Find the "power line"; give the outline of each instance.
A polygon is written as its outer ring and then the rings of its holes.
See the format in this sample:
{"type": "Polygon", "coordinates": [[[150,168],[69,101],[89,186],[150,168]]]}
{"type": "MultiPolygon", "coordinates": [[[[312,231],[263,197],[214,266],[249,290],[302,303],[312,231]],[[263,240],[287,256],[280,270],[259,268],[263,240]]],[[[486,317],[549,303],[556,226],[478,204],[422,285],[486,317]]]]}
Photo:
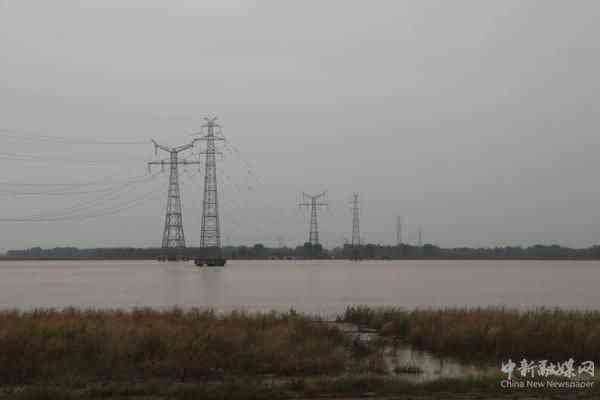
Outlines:
{"type": "Polygon", "coordinates": [[[227,150],[230,154],[235,155],[242,164],[245,169],[246,169],[248,176],[252,177],[258,184],[262,184],[260,177],[255,174],[252,167],[248,161],[243,157],[241,151],[235,146],[225,138],[224,145],[225,150],[227,150]]]}
{"type": "MultiPolygon", "coordinates": [[[[107,192],[99,196],[92,199],[82,200],[67,208],[53,211],[42,211],[37,214],[27,216],[6,218],[0,219],[5,222],[29,222],[58,220],[69,219],[92,213],[104,212],[113,208],[117,209],[133,201],[137,201],[140,197],[139,196],[129,200],[121,201],[124,193],[132,190],[142,184],[146,184],[156,180],[157,174],[147,176],[145,180],[140,180],[134,183],[127,183],[111,189],[107,192]],[[104,207],[98,208],[99,205],[104,206],[108,202],[117,200],[117,203],[114,203],[108,207],[104,207]]],[[[148,193],[154,193],[154,188],[148,193]]]]}
{"type": "MultiPolygon", "coordinates": [[[[77,186],[73,188],[63,186],[59,186],[52,190],[36,190],[34,184],[23,184],[17,187],[30,187],[32,188],[27,190],[7,189],[0,189],[0,194],[2,194],[16,197],[21,196],[75,196],[99,193],[107,193],[112,191],[116,188],[125,187],[130,187],[139,183],[143,183],[147,181],[149,176],[146,174],[144,179],[137,178],[126,181],[97,189],[78,189],[77,186]]],[[[47,188],[52,186],[43,186],[47,188]]]]}
{"type": "Polygon", "coordinates": [[[60,215],[47,217],[43,216],[35,216],[12,218],[0,218],[0,222],[49,222],[70,221],[77,220],[77,221],[104,216],[117,214],[121,212],[132,208],[144,202],[149,199],[157,197],[157,192],[153,190],[131,200],[114,205],[111,207],[89,212],[85,213],[76,213],[84,210],[77,211],[75,214],[60,215]]]}
{"type": "MultiPolygon", "coordinates": [[[[36,163],[47,164],[53,164],[57,163],[67,165],[74,164],[96,166],[104,166],[107,164],[113,164],[123,162],[122,160],[102,160],[98,159],[94,160],[90,159],[75,159],[62,156],[49,157],[49,155],[16,153],[8,153],[4,152],[0,154],[0,160],[9,161],[19,161],[36,163]]],[[[127,157],[126,161],[135,161],[136,158],[127,157]]]]}
{"type": "Polygon", "coordinates": [[[18,129],[0,128],[0,137],[2,137],[17,140],[32,142],[37,142],[41,141],[52,142],[59,144],[69,144],[92,145],[136,145],[145,144],[147,141],[108,141],[93,139],[85,139],[61,136],[53,136],[41,134],[37,134],[27,131],[18,129]]]}
{"type": "Polygon", "coordinates": [[[95,181],[83,182],[68,182],[54,183],[44,182],[42,183],[38,182],[34,183],[26,182],[0,182],[0,185],[10,186],[17,187],[49,187],[53,186],[58,187],[76,187],[99,186],[104,186],[116,183],[128,183],[135,181],[139,179],[141,180],[149,176],[145,174],[141,175],[134,176],[130,178],[120,179],[115,179],[114,180],[115,176],[109,176],[95,181]]]}
{"type": "MultiPolygon", "coordinates": [[[[121,199],[124,193],[130,191],[138,185],[136,184],[124,184],[110,190],[110,191],[102,194],[102,195],[90,200],[83,200],[76,203],[66,209],[62,210],[62,214],[68,214],[85,211],[92,210],[98,205],[101,205],[108,201],[117,200],[121,199]]],[[[147,180],[138,182],[139,183],[147,183],[156,180],[157,174],[153,175],[149,175],[147,180]]],[[[44,216],[43,212],[40,216],[44,216]]]]}

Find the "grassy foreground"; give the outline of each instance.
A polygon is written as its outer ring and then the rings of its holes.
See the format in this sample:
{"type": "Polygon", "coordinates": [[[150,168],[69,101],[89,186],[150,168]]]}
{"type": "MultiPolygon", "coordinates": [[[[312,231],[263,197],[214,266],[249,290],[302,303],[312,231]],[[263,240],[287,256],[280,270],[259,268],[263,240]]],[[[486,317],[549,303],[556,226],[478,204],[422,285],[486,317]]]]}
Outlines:
{"type": "MultiPolygon", "coordinates": [[[[144,309],[129,311],[62,310],[39,310],[30,312],[0,311],[0,399],[40,400],[45,399],[139,399],[152,400],[221,399],[244,400],[334,397],[382,396],[387,398],[450,399],[456,394],[461,398],[529,398],[537,396],[559,398],[572,392],[555,390],[551,392],[502,389],[499,384],[502,376],[462,379],[445,379],[423,384],[410,383],[384,374],[383,340],[367,344],[354,340],[335,327],[321,322],[316,318],[295,313],[242,313],[217,314],[211,311],[177,309],[166,311],[144,309]]],[[[533,357],[558,358],[566,356],[598,360],[597,336],[589,335],[598,331],[599,314],[541,310],[529,313],[518,313],[502,309],[405,311],[398,309],[374,309],[356,307],[348,309],[341,319],[380,330],[383,335],[405,340],[438,353],[468,357],[473,354],[496,361],[497,355],[514,354],[533,357]]],[[[577,394],[577,398],[600,398],[600,385],[577,394]]]]}
{"type": "Polygon", "coordinates": [[[514,360],[523,359],[565,361],[571,358],[581,361],[590,360],[596,363],[600,362],[600,311],[568,311],[556,309],[542,309],[521,312],[504,308],[446,309],[417,310],[409,311],[398,308],[384,308],[376,309],[359,306],[348,307],[341,320],[376,329],[384,336],[400,338],[417,347],[428,350],[440,355],[447,355],[470,360],[478,359],[497,363],[510,357],[514,360]]]}
{"type": "Polygon", "coordinates": [[[245,378],[235,378],[216,383],[180,383],[150,382],[125,384],[121,382],[75,386],[38,385],[28,386],[15,390],[0,391],[0,399],[23,400],[81,400],[85,399],[166,400],[265,400],[308,399],[341,399],[348,400],[361,398],[421,400],[520,399],[526,400],[537,399],[600,399],[600,391],[597,386],[589,390],[576,392],[563,389],[555,389],[543,391],[513,390],[502,390],[498,384],[499,377],[456,379],[444,379],[429,383],[417,384],[392,378],[373,375],[358,375],[333,378],[308,379],[298,378],[275,384],[267,380],[256,380],[245,378]]]}
{"type": "Polygon", "coordinates": [[[380,352],[364,346],[356,346],[336,328],[317,323],[314,319],[294,313],[247,314],[236,312],[220,316],[211,311],[193,310],[189,311],[173,310],[163,312],[145,309],[130,312],[114,311],[83,311],[69,309],[64,311],[43,310],[24,313],[16,312],[0,312],[0,384],[21,384],[64,381],[68,382],[165,379],[181,381],[193,379],[220,379],[227,376],[254,376],[268,374],[284,376],[337,375],[350,370],[358,371],[380,370],[383,364],[380,352]]]}

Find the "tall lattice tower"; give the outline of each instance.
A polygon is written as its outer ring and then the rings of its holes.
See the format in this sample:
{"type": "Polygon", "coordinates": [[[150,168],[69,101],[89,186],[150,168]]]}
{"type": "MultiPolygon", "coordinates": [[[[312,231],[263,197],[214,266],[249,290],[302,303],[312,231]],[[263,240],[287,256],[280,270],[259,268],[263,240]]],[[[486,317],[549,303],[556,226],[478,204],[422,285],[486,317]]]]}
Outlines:
{"type": "Polygon", "coordinates": [[[353,194],[352,209],[352,216],[353,214],[352,223],[352,243],[351,241],[352,249],[352,254],[351,258],[357,260],[360,258],[360,250],[361,240],[360,236],[359,213],[359,196],[358,192],[353,194]]]}
{"type": "Polygon", "coordinates": [[[201,231],[200,248],[209,248],[220,251],[221,245],[221,238],[219,214],[218,199],[217,173],[216,168],[216,142],[225,140],[222,134],[220,125],[216,123],[216,117],[212,118],[205,118],[206,123],[203,126],[203,136],[194,140],[199,140],[206,141],[206,151],[200,154],[206,154],[203,205],[203,210],[201,226],[201,231]]]}
{"type": "Polygon", "coordinates": [[[152,165],[160,165],[163,170],[167,164],[170,168],[169,183],[165,221],[163,233],[162,246],[163,250],[167,252],[164,256],[176,257],[177,255],[171,254],[170,249],[182,249],[186,247],[183,225],[181,198],[178,167],[180,165],[200,164],[198,162],[185,160],[179,161],[179,153],[187,150],[193,147],[193,143],[188,144],[176,147],[169,147],[158,144],[156,141],[152,140],[157,155],[159,150],[167,152],[170,156],[168,160],[153,161],[148,163],[149,170],[152,165]]]}
{"type": "Polygon", "coordinates": [[[396,225],[396,245],[399,246],[402,244],[402,218],[401,216],[397,216],[396,225]]]}
{"type": "Polygon", "coordinates": [[[317,208],[320,206],[325,206],[329,205],[325,202],[319,202],[318,200],[326,195],[326,191],[313,196],[302,192],[303,201],[298,205],[303,206],[310,207],[310,214],[311,216],[310,220],[309,243],[314,246],[319,244],[319,236],[317,216],[317,208]]]}

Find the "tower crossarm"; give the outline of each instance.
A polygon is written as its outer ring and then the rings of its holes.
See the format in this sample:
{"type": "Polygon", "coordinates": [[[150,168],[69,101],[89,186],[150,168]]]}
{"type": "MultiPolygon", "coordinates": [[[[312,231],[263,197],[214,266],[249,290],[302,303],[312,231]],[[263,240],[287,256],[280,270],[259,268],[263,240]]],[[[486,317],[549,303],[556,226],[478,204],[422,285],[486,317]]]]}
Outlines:
{"type": "Polygon", "coordinates": [[[195,140],[190,143],[183,145],[175,147],[170,147],[162,145],[158,143],[154,140],[150,140],[153,144],[155,149],[155,153],[157,153],[159,149],[169,153],[179,153],[186,150],[190,149],[194,147],[195,140]]]}
{"type": "Polygon", "coordinates": [[[311,195],[304,192],[302,194],[305,199],[307,198],[312,200],[316,200],[326,195],[327,191],[324,191],[316,195],[311,195]]]}
{"type": "MultiPolygon", "coordinates": [[[[204,141],[209,140],[208,135],[205,135],[194,139],[193,142],[194,143],[198,141],[204,141]]],[[[212,140],[219,141],[223,141],[227,140],[225,138],[221,136],[213,135],[212,138],[212,140]]]]}
{"type": "Polygon", "coordinates": [[[180,161],[172,162],[169,160],[160,160],[158,161],[154,161],[148,162],[148,166],[155,165],[168,165],[172,164],[183,165],[200,165],[203,163],[199,161],[194,161],[184,160],[180,161]]]}
{"type": "Polygon", "coordinates": [[[151,171],[151,167],[155,165],[161,166],[161,167],[164,171],[164,167],[168,165],[181,165],[185,166],[192,165],[199,165],[203,164],[199,161],[190,161],[186,160],[178,161],[162,160],[158,160],[160,161],[152,161],[147,163],[148,167],[148,170],[151,171]]]}
{"type": "Polygon", "coordinates": [[[192,142],[193,144],[198,141],[224,141],[226,140],[225,136],[221,132],[221,126],[215,122],[217,118],[216,117],[212,118],[205,118],[206,123],[202,126],[203,130],[197,134],[201,135],[194,138],[192,142]]]}
{"type": "Polygon", "coordinates": [[[171,150],[169,147],[162,145],[161,145],[154,140],[152,139],[151,141],[154,146],[155,152],[156,154],[159,149],[167,152],[171,152],[171,150]]]}
{"type": "Polygon", "coordinates": [[[191,143],[179,146],[172,149],[172,151],[176,152],[178,153],[189,149],[194,147],[194,141],[191,142],[191,143]]]}

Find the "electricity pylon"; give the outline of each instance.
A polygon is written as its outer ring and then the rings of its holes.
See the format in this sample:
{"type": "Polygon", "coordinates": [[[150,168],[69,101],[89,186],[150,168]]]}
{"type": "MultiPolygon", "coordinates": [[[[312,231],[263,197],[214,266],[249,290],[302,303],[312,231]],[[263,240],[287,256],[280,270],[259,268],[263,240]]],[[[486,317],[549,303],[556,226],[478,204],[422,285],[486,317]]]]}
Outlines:
{"type": "Polygon", "coordinates": [[[396,244],[398,248],[398,254],[399,256],[403,256],[402,236],[403,226],[403,221],[401,216],[397,216],[396,225],[396,244]]]}
{"type": "Polygon", "coordinates": [[[199,153],[206,155],[203,206],[200,247],[212,249],[220,254],[221,248],[221,238],[219,214],[216,162],[216,141],[224,141],[225,139],[222,134],[220,125],[216,123],[216,117],[212,118],[205,118],[206,123],[203,126],[203,135],[193,141],[206,141],[206,151],[199,153]]]}
{"type": "Polygon", "coordinates": [[[318,202],[318,200],[326,195],[326,191],[313,196],[302,192],[303,199],[299,206],[310,206],[311,210],[310,228],[309,235],[309,243],[314,246],[319,244],[319,237],[317,215],[317,208],[320,206],[327,206],[328,204],[324,202],[318,202]],[[310,199],[310,202],[306,201],[310,199]]]}
{"type": "Polygon", "coordinates": [[[360,250],[361,240],[360,236],[359,213],[359,196],[358,192],[353,194],[352,209],[353,218],[352,221],[352,243],[351,241],[352,249],[352,254],[351,258],[354,260],[358,260],[360,257],[360,250]]]}
{"type": "MultiPolygon", "coordinates": [[[[193,147],[193,141],[192,143],[176,147],[169,147],[158,144],[156,141],[152,140],[155,150],[155,154],[158,154],[158,149],[170,153],[169,160],[154,161],[147,164],[150,170],[152,165],[160,165],[163,171],[166,164],[170,166],[170,170],[168,194],[164,229],[163,234],[162,246],[163,250],[174,249],[181,249],[185,248],[185,238],[183,226],[181,199],[179,180],[178,165],[184,165],[199,164],[199,162],[185,160],[179,161],[178,154],[193,147]]],[[[169,254],[162,257],[168,257],[175,258],[178,256],[173,254],[169,254]]]]}
{"type": "Polygon", "coordinates": [[[279,249],[283,249],[284,247],[284,237],[282,235],[278,235],[276,239],[277,241],[278,247],[279,249]]]}

